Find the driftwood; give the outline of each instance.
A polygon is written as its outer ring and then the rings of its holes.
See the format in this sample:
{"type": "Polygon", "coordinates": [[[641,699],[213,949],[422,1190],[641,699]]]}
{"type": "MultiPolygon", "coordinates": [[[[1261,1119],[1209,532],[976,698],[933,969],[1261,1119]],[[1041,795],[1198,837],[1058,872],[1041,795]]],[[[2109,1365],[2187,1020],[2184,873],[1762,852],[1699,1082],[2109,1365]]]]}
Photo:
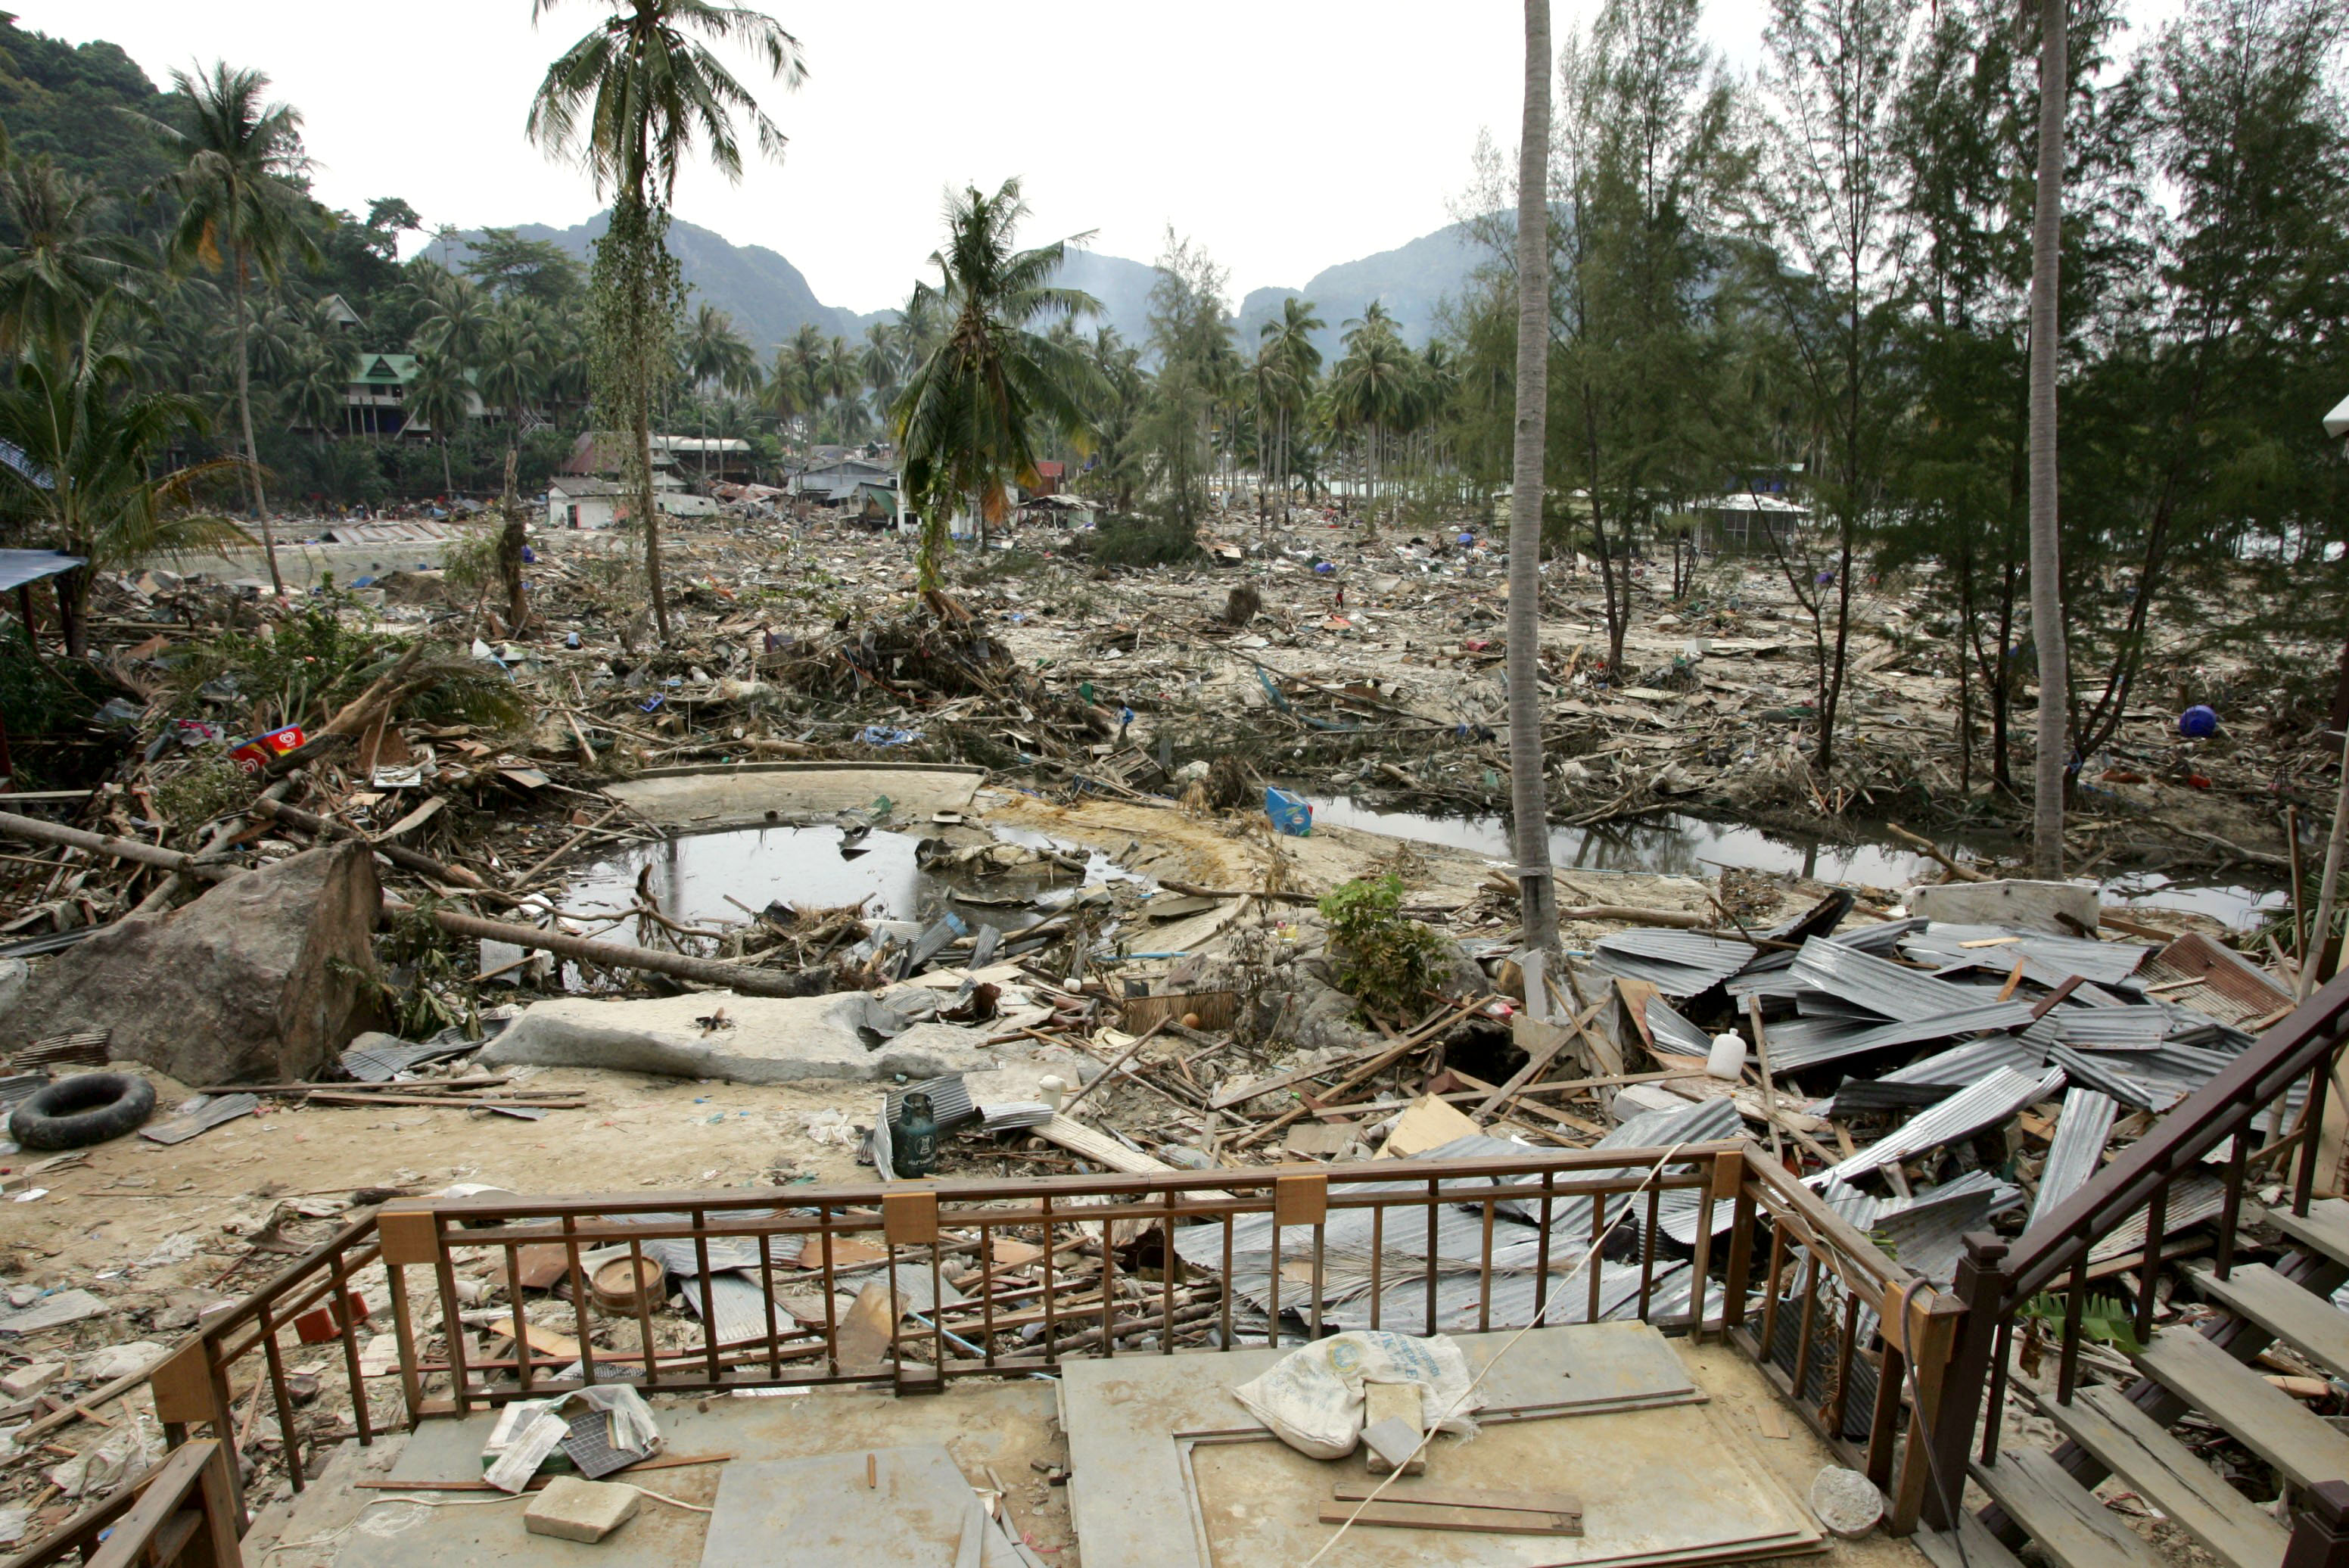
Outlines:
{"type": "Polygon", "coordinates": [[[1886,822],[1885,827],[1889,834],[1912,846],[1944,868],[1951,880],[1971,882],[1982,882],[1996,880],[1979,872],[1957,862],[1929,840],[1906,829],[1898,823],[1886,822]]]}
{"type": "MultiPolygon", "coordinates": [[[[831,987],[829,972],[822,967],[786,973],[577,936],[517,923],[492,920],[442,908],[432,911],[434,923],[451,934],[508,943],[595,965],[663,974],[675,978],[728,988],[745,995],[773,997],[797,997],[824,995],[831,987]]],[[[386,911],[405,911],[412,907],[386,896],[386,911]]]]}
{"type": "Polygon", "coordinates": [[[215,882],[241,873],[244,868],[231,864],[201,861],[186,853],[119,838],[97,834],[0,810],[0,834],[34,842],[63,846],[181,872],[215,882]]]}
{"type": "Polygon", "coordinates": [[[373,852],[382,856],[392,863],[446,882],[479,889],[484,885],[477,874],[464,867],[450,865],[394,843],[375,841],[343,823],[264,798],[254,802],[254,813],[283,822],[321,840],[352,839],[367,843],[373,852]]]}

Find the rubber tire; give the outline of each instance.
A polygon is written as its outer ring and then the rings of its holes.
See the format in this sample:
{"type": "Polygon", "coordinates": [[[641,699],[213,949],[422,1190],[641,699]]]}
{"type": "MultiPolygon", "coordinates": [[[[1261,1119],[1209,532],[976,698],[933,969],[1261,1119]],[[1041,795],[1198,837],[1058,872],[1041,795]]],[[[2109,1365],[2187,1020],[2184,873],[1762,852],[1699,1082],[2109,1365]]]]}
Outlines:
{"type": "Polygon", "coordinates": [[[131,1132],[146,1122],[157,1099],[152,1083],[136,1075],[101,1072],[74,1075],[50,1083],[20,1104],[9,1119],[10,1137],[27,1150],[59,1150],[88,1147],[131,1132]]]}

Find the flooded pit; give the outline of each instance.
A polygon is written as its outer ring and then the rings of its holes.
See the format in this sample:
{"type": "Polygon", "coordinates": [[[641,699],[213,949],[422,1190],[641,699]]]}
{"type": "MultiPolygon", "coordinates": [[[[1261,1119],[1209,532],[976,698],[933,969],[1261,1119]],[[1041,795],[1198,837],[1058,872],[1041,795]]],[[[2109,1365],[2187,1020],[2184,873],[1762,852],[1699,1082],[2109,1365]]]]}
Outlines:
{"type": "MultiPolygon", "coordinates": [[[[1560,872],[1628,872],[1712,878],[1725,867],[1892,890],[1940,879],[1941,868],[1922,853],[1884,837],[1841,844],[1808,835],[1782,834],[1675,812],[1587,828],[1560,827],[1551,832],[1551,864],[1560,872]]],[[[2233,929],[2247,929],[2290,904],[2286,889],[2227,878],[2184,882],[2154,871],[2120,873],[2097,884],[2106,902],[2187,911],[2220,920],[2233,929]]],[[[1374,809],[1342,797],[1309,796],[1316,823],[1448,847],[1506,861],[1514,853],[1506,822],[1502,817],[1444,817],[1374,809]]],[[[1937,837],[1936,844],[1953,858],[1988,858],[1985,844],[1937,837]]]]}

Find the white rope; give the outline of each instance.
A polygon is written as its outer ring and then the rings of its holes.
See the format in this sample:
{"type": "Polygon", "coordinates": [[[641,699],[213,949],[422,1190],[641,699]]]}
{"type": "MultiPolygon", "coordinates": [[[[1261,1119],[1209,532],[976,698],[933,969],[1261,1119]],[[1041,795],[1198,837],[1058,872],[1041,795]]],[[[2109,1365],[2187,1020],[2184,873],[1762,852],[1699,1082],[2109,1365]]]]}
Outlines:
{"type": "MultiPolygon", "coordinates": [[[[1633,1190],[1625,1194],[1626,1201],[1619,1215],[1607,1225],[1578,1263],[1556,1289],[1548,1293],[1540,1310],[1506,1342],[1476,1376],[1454,1409],[1464,1408],[1475,1391],[1526,1334],[1539,1326],[1552,1305],[1564,1297],[1566,1287],[1599,1256],[1608,1239],[1631,1212],[1634,1205],[1628,1201],[1645,1190],[1687,1143],[1674,1144],[1633,1190]]],[[[1430,1426],[1406,1460],[1400,1463],[1364,1498],[1321,1548],[1303,1566],[1315,1568],[1357,1521],[1405,1470],[1436,1436],[1438,1428],[1430,1426]]],[[[1595,1194],[1594,1202],[1604,1202],[1607,1194],[1595,1194]]],[[[1429,1266],[1433,1272],[1435,1263],[1432,1247],[1429,1266]]]]}

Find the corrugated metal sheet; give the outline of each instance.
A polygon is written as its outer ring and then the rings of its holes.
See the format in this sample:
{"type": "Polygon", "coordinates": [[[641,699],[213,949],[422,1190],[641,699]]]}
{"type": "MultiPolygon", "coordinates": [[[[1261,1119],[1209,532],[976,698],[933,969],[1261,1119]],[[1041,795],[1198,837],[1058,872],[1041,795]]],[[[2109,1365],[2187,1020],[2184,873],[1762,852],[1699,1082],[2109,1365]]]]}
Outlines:
{"type": "Polygon", "coordinates": [[[85,559],[47,550],[0,550],[0,591],[10,591],[28,583],[63,573],[85,563],[85,559]]]}
{"type": "Polygon", "coordinates": [[[2005,1119],[2025,1106],[2054,1094],[2064,1082],[2062,1068],[2051,1068],[2036,1079],[2003,1068],[1938,1106],[1919,1114],[1895,1132],[1826,1171],[1807,1179],[1816,1183],[1851,1178],[1947,1144],[2005,1119]]]}
{"type": "Polygon", "coordinates": [[[1794,962],[1793,974],[1808,985],[1892,1020],[1922,1021],[1965,1010],[1980,1002],[1973,991],[1860,951],[1816,939],[1806,942],[1794,962]]]}
{"type": "Polygon", "coordinates": [[[1611,974],[1649,983],[1669,996],[1693,996],[1731,977],[1754,960],[1759,950],[1747,943],[1690,931],[1658,928],[1640,928],[1603,937],[1594,944],[1595,965],[1611,974]]]}
{"type": "Polygon", "coordinates": [[[2080,1188],[2096,1170],[2119,1108],[2117,1101],[2098,1089],[2075,1086],[2065,1096],[2051,1146],[2040,1177],[2038,1191],[2026,1230],[2080,1188]]]}
{"type": "MultiPolygon", "coordinates": [[[[2047,1064],[2045,1047],[2032,1044],[2027,1037],[1993,1033],[1923,1058],[1868,1081],[1904,1084],[1947,1086],[1952,1093],[2002,1068],[2034,1076],[2047,1064]]],[[[1831,1115],[1842,1092],[1813,1107],[1811,1114],[1831,1115]]]]}
{"type": "Polygon", "coordinates": [[[1645,1022],[1658,1047],[1686,1055],[1708,1056],[1712,1038],[1687,1019],[1661,997],[1649,998],[1645,1012],[1645,1022]]]}
{"type": "MultiPolygon", "coordinates": [[[[2182,1175],[2172,1182],[2164,1209],[2164,1240],[2218,1217],[2224,1209],[2224,1182],[2220,1178],[2195,1171],[2182,1175]]],[[[2091,1265],[2129,1256],[2143,1250],[2148,1225],[2148,1211],[2141,1209],[2091,1246],[2088,1260],[2091,1265]]]]}
{"type": "Polygon", "coordinates": [[[1940,966],[1982,957],[2002,969],[2011,969],[2018,957],[2025,957],[2058,980],[2073,975],[2107,986],[2127,982],[2153,950],[2144,945],[2015,931],[2004,926],[1933,922],[1901,943],[1901,949],[1908,956],[1940,966]],[[1995,947],[1965,947],[1963,944],[1994,942],[1995,947]]]}
{"type": "Polygon", "coordinates": [[[2163,997],[2229,1024],[2246,1026],[2292,1006],[2292,998],[2271,977],[2229,949],[2196,932],[2173,941],[2142,966],[2141,978],[2149,985],[2161,985],[2163,997]]]}
{"type": "Polygon", "coordinates": [[[974,1106],[961,1074],[954,1074],[888,1089],[885,1095],[885,1115],[893,1126],[901,1121],[903,1103],[906,1095],[919,1091],[928,1095],[936,1126],[943,1131],[982,1118],[978,1109],[974,1106]]]}
{"type": "Polygon", "coordinates": [[[1773,1070],[1794,1071],[1815,1064],[1889,1048],[1996,1031],[2006,1032],[2023,1028],[2033,1021],[2030,1007],[2019,1002],[1992,1004],[1939,1015],[1922,1020],[1897,1021],[1878,1027],[1789,1046],[1781,1043],[1775,1030],[1771,1036],[1773,1070]]]}

